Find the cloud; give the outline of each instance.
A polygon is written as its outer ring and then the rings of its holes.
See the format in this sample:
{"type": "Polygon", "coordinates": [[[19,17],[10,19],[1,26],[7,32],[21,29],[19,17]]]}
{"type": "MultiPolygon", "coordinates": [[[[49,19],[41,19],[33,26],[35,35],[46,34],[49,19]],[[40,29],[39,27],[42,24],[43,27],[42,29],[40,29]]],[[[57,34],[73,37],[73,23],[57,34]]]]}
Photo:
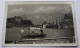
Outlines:
{"type": "Polygon", "coordinates": [[[40,7],[36,7],[38,8],[33,12],[36,13],[44,13],[47,12],[45,13],[51,12],[51,11],[56,9],[56,7],[50,7],[46,6],[48,7],[41,6],[40,7]]]}
{"type": "Polygon", "coordinates": [[[12,13],[14,13],[15,16],[16,13],[16,15],[20,14],[25,13],[25,10],[22,8],[15,8],[17,9],[13,9],[9,12],[12,13]]]}

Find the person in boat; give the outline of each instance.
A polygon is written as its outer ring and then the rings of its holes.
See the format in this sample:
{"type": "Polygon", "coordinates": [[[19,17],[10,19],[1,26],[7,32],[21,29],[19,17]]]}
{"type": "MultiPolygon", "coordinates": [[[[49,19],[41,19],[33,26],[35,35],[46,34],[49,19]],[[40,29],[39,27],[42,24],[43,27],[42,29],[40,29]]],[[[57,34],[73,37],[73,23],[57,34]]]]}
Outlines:
{"type": "Polygon", "coordinates": [[[34,35],[34,31],[33,30],[31,34],[34,35]]]}
{"type": "Polygon", "coordinates": [[[40,29],[40,35],[43,35],[44,34],[42,29],[40,29]]]}
{"type": "Polygon", "coordinates": [[[25,36],[25,32],[22,28],[21,30],[21,35],[22,37],[25,36]]]}

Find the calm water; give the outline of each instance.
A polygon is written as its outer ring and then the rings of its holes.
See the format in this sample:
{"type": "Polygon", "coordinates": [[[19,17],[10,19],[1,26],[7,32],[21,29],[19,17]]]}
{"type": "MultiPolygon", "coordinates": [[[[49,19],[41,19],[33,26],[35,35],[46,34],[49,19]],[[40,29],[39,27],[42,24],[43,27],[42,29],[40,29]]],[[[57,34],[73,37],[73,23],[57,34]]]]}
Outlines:
{"type": "MultiPolygon", "coordinates": [[[[48,34],[46,35],[47,37],[45,38],[54,38],[67,37],[73,37],[74,32],[72,31],[74,30],[62,29],[43,29],[44,34],[48,34]]],[[[30,32],[29,31],[27,27],[25,28],[19,28],[13,27],[15,28],[7,28],[6,33],[6,41],[19,40],[20,40],[21,36],[20,31],[21,33],[21,29],[22,29],[26,32],[30,32]]],[[[61,42],[61,39],[57,40],[55,41],[57,42],[61,42]]],[[[27,41],[27,43],[30,42],[31,43],[33,41],[27,41]]],[[[40,42],[41,44],[42,41],[36,41],[36,42],[40,42]]],[[[51,42],[56,42],[53,40],[51,40],[51,42]]],[[[67,41],[66,39],[66,42],[64,38],[64,40],[66,43],[67,41]]],[[[46,41],[43,41],[44,42],[49,42],[45,40],[46,41]]],[[[42,39],[40,38],[38,37],[38,39],[42,39]]],[[[24,39],[28,39],[30,38],[26,38],[24,39]]],[[[72,41],[71,38],[70,41],[72,41]]],[[[34,39],[36,38],[31,38],[34,39]]],[[[25,41],[25,43],[26,43],[26,42],[25,41]]]]}

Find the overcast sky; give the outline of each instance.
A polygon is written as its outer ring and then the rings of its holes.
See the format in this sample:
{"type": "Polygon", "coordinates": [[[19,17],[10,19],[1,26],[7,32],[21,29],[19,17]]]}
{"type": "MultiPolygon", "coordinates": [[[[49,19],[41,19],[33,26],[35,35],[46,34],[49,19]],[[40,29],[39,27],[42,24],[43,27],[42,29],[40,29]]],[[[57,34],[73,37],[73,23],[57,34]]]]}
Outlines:
{"type": "Polygon", "coordinates": [[[8,5],[8,9],[7,14],[8,18],[15,16],[19,16],[25,20],[26,18],[26,20],[30,20],[35,24],[41,24],[43,21],[52,22],[58,18],[63,18],[64,14],[70,12],[71,8],[72,7],[68,4],[30,4],[24,5],[20,4],[22,5],[8,5]]]}

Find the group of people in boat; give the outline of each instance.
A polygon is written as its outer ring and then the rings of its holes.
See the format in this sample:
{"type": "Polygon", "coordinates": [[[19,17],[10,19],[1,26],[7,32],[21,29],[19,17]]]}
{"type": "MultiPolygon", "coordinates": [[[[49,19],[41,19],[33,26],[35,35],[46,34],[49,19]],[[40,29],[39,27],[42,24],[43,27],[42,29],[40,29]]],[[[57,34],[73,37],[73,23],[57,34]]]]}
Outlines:
{"type": "MultiPolygon", "coordinates": [[[[32,32],[30,32],[30,33],[29,32],[26,34],[26,31],[24,31],[23,29],[21,29],[21,36],[26,36],[26,35],[33,35],[33,36],[36,36],[36,35],[38,36],[38,35],[44,35],[44,33],[42,29],[38,29],[39,30],[39,33],[35,33],[35,31],[34,31],[35,29],[34,28],[32,32]],[[28,34],[29,33],[29,34],[28,34]]],[[[28,31],[30,31],[30,29],[28,28],[28,31]]]]}

